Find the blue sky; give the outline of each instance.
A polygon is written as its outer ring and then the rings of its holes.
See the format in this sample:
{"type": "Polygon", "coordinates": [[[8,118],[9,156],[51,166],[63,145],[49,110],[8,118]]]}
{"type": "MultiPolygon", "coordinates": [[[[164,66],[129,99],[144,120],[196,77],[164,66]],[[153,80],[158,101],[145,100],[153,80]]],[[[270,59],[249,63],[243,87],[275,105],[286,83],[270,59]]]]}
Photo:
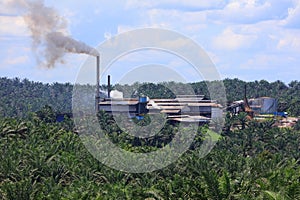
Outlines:
{"type": "MultiPolygon", "coordinates": [[[[109,1],[99,0],[87,0],[83,1],[65,0],[61,1],[45,0],[44,4],[57,10],[58,14],[65,18],[68,23],[68,32],[74,39],[82,41],[91,46],[95,47],[109,38],[130,30],[149,27],[162,28],[176,31],[196,41],[208,54],[214,63],[222,78],[237,78],[248,81],[264,79],[270,81],[283,80],[286,84],[293,80],[299,80],[300,70],[300,0],[212,0],[208,1],[200,0],[162,0],[158,1],[148,0],[113,0],[109,1]]],[[[0,77],[18,77],[36,81],[49,82],[74,82],[81,66],[88,57],[87,55],[75,54],[66,54],[63,64],[58,64],[53,68],[49,69],[42,67],[36,62],[35,53],[31,47],[31,42],[30,32],[22,17],[24,13],[10,6],[11,0],[1,0],[0,5],[0,77]]],[[[122,77],[122,66],[114,68],[109,72],[115,80],[122,77]]],[[[181,68],[183,74],[188,74],[188,68],[183,64],[181,68]]],[[[198,79],[191,74],[186,80],[194,82],[198,79]]],[[[22,0],[13,0],[17,2],[22,0]]],[[[146,65],[150,63],[142,63],[146,65]]]]}

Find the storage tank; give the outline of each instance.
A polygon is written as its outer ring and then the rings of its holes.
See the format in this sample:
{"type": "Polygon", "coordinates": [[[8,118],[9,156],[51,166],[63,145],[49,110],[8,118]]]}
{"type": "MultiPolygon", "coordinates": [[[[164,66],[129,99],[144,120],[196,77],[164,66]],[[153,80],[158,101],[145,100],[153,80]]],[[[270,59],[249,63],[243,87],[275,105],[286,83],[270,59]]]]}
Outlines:
{"type": "Polygon", "coordinates": [[[272,114],[276,112],[277,112],[278,104],[278,103],[277,99],[269,97],[262,97],[261,100],[262,103],[261,108],[261,113],[264,114],[272,114]]]}
{"type": "Polygon", "coordinates": [[[147,103],[148,101],[147,97],[145,96],[140,96],[139,98],[139,102],[142,103],[147,103]]]}
{"type": "Polygon", "coordinates": [[[148,113],[147,105],[148,101],[148,98],[145,96],[141,96],[139,97],[138,110],[138,114],[144,114],[148,113]]]}

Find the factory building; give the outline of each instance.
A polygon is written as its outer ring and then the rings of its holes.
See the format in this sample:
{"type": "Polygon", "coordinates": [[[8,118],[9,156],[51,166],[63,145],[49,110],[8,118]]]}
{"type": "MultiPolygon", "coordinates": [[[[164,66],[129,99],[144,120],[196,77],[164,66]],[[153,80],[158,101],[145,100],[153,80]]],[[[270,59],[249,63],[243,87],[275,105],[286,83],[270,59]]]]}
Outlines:
{"type": "Polygon", "coordinates": [[[174,99],[150,99],[146,97],[132,98],[121,98],[117,99],[111,98],[105,98],[100,100],[99,105],[99,110],[103,110],[109,114],[118,113],[126,114],[127,113],[129,117],[140,117],[146,114],[152,115],[157,114],[165,114],[169,121],[185,122],[192,123],[209,123],[211,119],[215,118],[222,117],[222,106],[215,101],[209,100],[204,100],[202,95],[179,95],[174,99]]]}
{"type": "Polygon", "coordinates": [[[100,111],[104,111],[110,114],[118,113],[123,114],[127,114],[129,118],[135,117],[141,120],[145,114],[153,115],[158,114],[165,114],[169,121],[177,122],[198,123],[209,123],[212,119],[217,118],[222,118],[222,106],[215,101],[211,100],[204,100],[204,95],[179,95],[174,99],[150,99],[147,97],[129,98],[125,98],[121,97],[115,98],[111,97],[111,92],[110,76],[108,76],[108,94],[106,98],[102,98],[100,94],[100,58],[101,57],[97,56],[96,63],[96,87],[95,106],[96,112],[100,111]]]}
{"type": "MultiPolygon", "coordinates": [[[[278,100],[274,98],[268,97],[262,97],[258,98],[248,99],[249,106],[254,113],[256,115],[269,114],[273,114],[277,112],[278,106],[278,100]]],[[[234,113],[238,113],[243,111],[244,104],[245,104],[244,100],[234,101],[231,105],[230,104],[227,108],[227,110],[232,112],[234,113]]]]}

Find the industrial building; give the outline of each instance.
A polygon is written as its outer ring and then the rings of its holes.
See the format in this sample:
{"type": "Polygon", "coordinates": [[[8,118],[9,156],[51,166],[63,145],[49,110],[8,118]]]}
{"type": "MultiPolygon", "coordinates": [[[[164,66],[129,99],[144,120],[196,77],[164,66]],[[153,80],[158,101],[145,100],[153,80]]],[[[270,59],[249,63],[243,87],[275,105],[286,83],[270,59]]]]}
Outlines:
{"type": "MultiPolygon", "coordinates": [[[[278,100],[274,98],[268,97],[262,97],[258,98],[253,98],[248,100],[248,103],[251,110],[253,111],[254,115],[271,114],[273,114],[277,112],[278,106],[278,100]]],[[[234,113],[238,113],[244,110],[245,102],[244,100],[234,101],[231,105],[230,104],[227,108],[227,110],[232,112],[234,113]]]]}
{"type": "Polygon", "coordinates": [[[111,91],[110,76],[108,75],[108,91],[107,97],[103,98],[100,94],[100,58],[101,57],[97,56],[96,61],[96,87],[95,106],[96,112],[102,110],[110,114],[119,113],[123,114],[127,114],[129,118],[133,118],[142,119],[145,114],[153,115],[158,114],[164,114],[169,121],[187,123],[209,123],[212,119],[217,118],[222,118],[223,113],[222,110],[222,106],[215,101],[211,100],[204,100],[204,95],[179,95],[174,99],[150,99],[147,97],[142,96],[137,98],[111,98],[111,91]]]}
{"type": "Polygon", "coordinates": [[[231,104],[227,106],[226,110],[234,114],[238,114],[240,112],[245,112],[249,115],[247,116],[252,119],[255,116],[272,114],[273,115],[277,115],[279,114],[278,109],[278,100],[274,98],[270,97],[265,97],[253,98],[248,100],[247,95],[247,89],[245,84],[244,95],[244,99],[242,100],[232,102],[231,104]]]}
{"type": "Polygon", "coordinates": [[[130,118],[136,117],[141,119],[143,115],[147,114],[151,115],[160,114],[165,114],[168,120],[176,122],[199,123],[209,123],[211,119],[222,117],[222,106],[215,101],[209,100],[203,100],[204,96],[200,95],[179,95],[174,99],[149,99],[148,97],[130,98],[115,99],[113,98],[106,98],[100,99],[99,106],[98,110],[104,110],[106,113],[113,114],[121,113],[125,114],[127,113],[130,118]]]}

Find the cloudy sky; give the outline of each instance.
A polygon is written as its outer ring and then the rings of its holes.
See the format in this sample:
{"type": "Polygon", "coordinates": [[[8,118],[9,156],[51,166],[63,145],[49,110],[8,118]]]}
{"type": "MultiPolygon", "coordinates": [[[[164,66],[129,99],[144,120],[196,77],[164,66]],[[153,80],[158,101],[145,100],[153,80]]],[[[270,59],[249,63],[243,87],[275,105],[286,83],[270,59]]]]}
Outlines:
{"type": "MultiPolygon", "coordinates": [[[[73,38],[84,42],[90,46],[96,47],[107,39],[130,30],[149,27],[161,28],[176,31],[196,41],[206,52],[214,63],[222,78],[237,78],[248,81],[264,79],[270,81],[283,80],[286,84],[293,80],[299,80],[300,70],[300,0],[294,0],[202,0],[161,0],[157,1],[149,0],[113,0],[109,1],[103,0],[87,0],[83,1],[65,0],[61,1],[45,0],[44,5],[55,9],[59,15],[65,19],[68,25],[66,32],[73,38]]],[[[0,77],[18,77],[36,81],[49,82],[74,82],[81,67],[88,56],[81,54],[65,54],[63,63],[57,63],[54,68],[46,68],[40,65],[37,59],[37,53],[32,47],[31,33],[23,17],[27,13],[15,4],[23,0],[1,0],[0,5],[0,77]]],[[[119,79],[125,73],[121,66],[113,69],[109,73],[119,79]]],[[[170,62],[180,64],[176,59],[169,55],[165,55],[170,62]]],[[[187,81],[197,81],[197,77],[189,76],[187,72],[187,81]]],[[[168,62],[160,62],[156,60],[156,64],[168,65],[168,62]]],[[[186,72],[186,65],[182,64],[181,69],[186,72]]],[[[163,59],[163,54],[159,54],[159,58],[163,59]]],[[[144,66],[150,63],[140,63],[144,66]]]]}

